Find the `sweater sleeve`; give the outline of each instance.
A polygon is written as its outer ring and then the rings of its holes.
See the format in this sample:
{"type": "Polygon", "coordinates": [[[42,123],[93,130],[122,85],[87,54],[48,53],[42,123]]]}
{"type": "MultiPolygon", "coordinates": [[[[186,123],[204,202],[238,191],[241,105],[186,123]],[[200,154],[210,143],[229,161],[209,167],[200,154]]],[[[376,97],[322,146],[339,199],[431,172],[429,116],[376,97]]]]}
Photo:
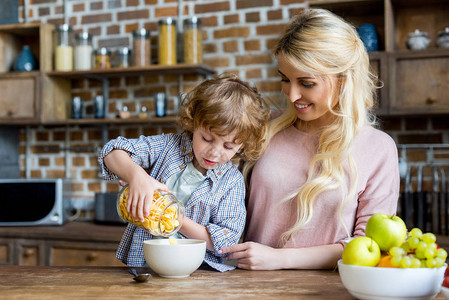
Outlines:
{"type": "MultiPolygon", "coordinates": [[[[390,215],[396,214],[399,195],[400,181],[398,165],[398,157],[396,143],[386,134],[377,130],[379,137],[372,139],[366,139],[364,149],[370,149],[361,155],[362,160],[358,162],[360,173],[367,175],[358,179],[364,181],[365,187],[358,195],[358,204],[356,214],[356,218],[353,230],[353,237],[361,236],[365,236],[365,228],[368,220],[374,213],[384,213],[390,215]]],[[[343,240],[344,245],[351,239],[343,240]]]]}

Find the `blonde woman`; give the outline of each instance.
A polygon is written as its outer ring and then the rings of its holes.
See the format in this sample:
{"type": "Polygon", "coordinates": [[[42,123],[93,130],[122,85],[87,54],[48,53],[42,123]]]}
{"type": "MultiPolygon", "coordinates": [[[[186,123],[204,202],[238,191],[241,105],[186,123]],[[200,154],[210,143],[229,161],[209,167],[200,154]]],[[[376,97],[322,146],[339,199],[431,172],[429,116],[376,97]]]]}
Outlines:
{"type": "Polygon", "coordinates": [[[244,243],[223,248],[220,253],[228,255],[228,259],[236,259],[238,268],[257,270],[290,269],[329,269],[334,268],[346,244],[351,238],[364,235],[365,225],[370,216],[375,213],[395,214],[399,192],[399,176],[396,144],[388,135],[374,127],[374,117],[371,113],[375,92],[375,77],[370,73],[368,55],[353,26],[328,11],[319,9],[307,9],[294,18],[275,48],[283,92],[289,101],[288,108],[278,117],[271,121],[263,155],[256,163],[250,161],[245,167],[245,173],[250,175],[247,224],[244,243]]]}

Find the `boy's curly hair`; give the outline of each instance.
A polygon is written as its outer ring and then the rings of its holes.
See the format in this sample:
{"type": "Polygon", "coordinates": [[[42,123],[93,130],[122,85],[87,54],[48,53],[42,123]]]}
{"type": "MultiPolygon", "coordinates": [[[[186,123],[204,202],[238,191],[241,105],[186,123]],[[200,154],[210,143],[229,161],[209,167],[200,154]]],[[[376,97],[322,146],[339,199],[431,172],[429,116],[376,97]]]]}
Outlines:
{"type": "Polygon", "coordinates": [[[243,149],[235,155],[236,158],[242,158],[246,160],[254,160],[258,158],[260,154],[262,144],[264,140],[267,128],[269,110],[266,107],[262,97],[260,96],[255,87],[251,87],[248,83],[241,81],[236,75],[230,74],[223,74],[206,80],[198,85],[185,95],[182,101],[182,105],[178,121],[181,128],[192,138],[194,130],[201,127],[210,130],[214,133],[221,136],[227,135],[235,130],[237,134],[234,142],[238,144],[243,143],[243,149]]]}

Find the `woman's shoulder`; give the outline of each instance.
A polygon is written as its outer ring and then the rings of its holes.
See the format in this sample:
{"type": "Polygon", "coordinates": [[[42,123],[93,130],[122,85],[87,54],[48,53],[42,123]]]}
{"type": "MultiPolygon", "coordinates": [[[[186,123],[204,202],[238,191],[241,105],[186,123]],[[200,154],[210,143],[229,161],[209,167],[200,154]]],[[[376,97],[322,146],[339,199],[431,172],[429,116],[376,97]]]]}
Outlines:
{"type": "Polygon", "coordinates": [[[366,126],[360,131],[355,140],[355,145],[362,151],[369,153],[378,153],[376,154],[385,153],[389,153],[392,155],[397,156],[397,146],[395,141],[390,135],[383,131],[379,129],[375,128],[371,126],[366,126]]]}
{"type": "Polygon", "coordinates": [[[391,136],[385,132],[379,129],[372,126],[366,126],[361,130],[359,135],[361,139],[366,140],[368,141],[373,140],[386,143],[393,144],[395,145],[395,142],[391,136]]]}

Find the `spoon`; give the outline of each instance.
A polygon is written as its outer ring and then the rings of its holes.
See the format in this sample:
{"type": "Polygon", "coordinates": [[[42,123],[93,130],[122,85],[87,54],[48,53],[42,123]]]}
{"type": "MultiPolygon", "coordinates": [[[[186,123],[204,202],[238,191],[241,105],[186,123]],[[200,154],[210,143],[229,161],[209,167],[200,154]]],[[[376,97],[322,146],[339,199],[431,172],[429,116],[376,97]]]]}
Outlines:
{"type": "Polygon", "coordinates": [[[129,269],[129,273],[130,273],[134,276],[133,279],[134,280],[137,282],[144,282],[148,280],[151,276],[151,274],[149,273],[143,273],[139,274],[134,268],[130,268],[132,269],[129,269]]]}

